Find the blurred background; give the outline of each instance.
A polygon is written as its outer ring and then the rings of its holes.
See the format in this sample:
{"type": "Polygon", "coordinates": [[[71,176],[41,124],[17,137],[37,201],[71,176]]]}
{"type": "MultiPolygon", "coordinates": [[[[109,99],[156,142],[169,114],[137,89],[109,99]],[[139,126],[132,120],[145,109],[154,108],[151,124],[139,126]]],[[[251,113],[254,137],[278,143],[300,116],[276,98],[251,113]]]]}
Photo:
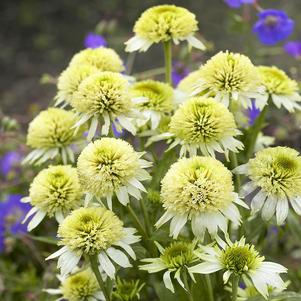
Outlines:
{"type": "MultiPolygon", "coordinates": [[[[275,65],[283,69],[292,77],[299,81],[301,77],[301,44],[296,43],[294,48],[286,46],[289,41],[301,41],[301,0],[261,0],[249,5],[241,5],[244,0],[197,0],[175,1],[121,0],[92,0],[88,1],[76,0],[53,0],[49,1],[33,0],[1,0],[0,5],[0,71],[0,116],[1,120],[0,171],[0,300],[8,301],[15,300],[21,297],[25,300],[53,300],[41,292],[42,288],[54,286],[55,263],[45,263],[43,255],[55,249],[47,239],[36,239],[39,233],[48,233],[49,238],[56,235],[51,223],[43,225],[34,235],[29,235],[20,223],[20,219],[29,209],[19,204],[20,196],[28,194],[28,185],[38,170],[20,167],[20,162],[27,150],[24,145],[28,122],[41,110],[51,104],[56,92],[55,79],[66,68],[73,54],[87,47],[87,35],[91,33],[101,35],[109,47],[114,48],[123,59],[127,68],[127,72],[141,78],[156,75],[160,78],[162,74],[163,58],[161,45],[151,47],[148,52],[129,56],[124,50],[124,43],[132,34],[132,28],[136,20],[145,9],[151,6],[161,4],[173,4],[185,7],[196,14],[199,24],[199,37],[207,46],[207,52],[193,51],[190,55],[185,47],[175,47],[173,76],[174,84],[190,71],[197,69],[199,65],[220,50],[228,50],[248,55],[255,64],[275,65]],[[283,11],[295,22],[294,30],[285,38],[273,45],[266,45],[260,41],[252,29],[258,18],[258,5],[265,9],[271,8],[283,11]]],[[[269,115],[271,125],[266,128],[267,133],[276,137],[277,143],[292,146],[300,150],[301,142],[300,131],[301,117],[300,113],[293,116],[283,112],[269,115]],[[274,126],[281,123],[281,127],[274,126]]],[[[275,236],[280,244],[286,244],[285,234],[272,229],[270,239],[275,236]]],[[[294,271],[296,282],[291,289],[300,289],[301,271],[297,264],[294,271]]],[[[301,242],[298,224],[295,231],[301,242]]],[[[268,247],[273,248],[272,242],[268,247]]],[[[293,260],[290,265],[295,265],[293,260]]]]}

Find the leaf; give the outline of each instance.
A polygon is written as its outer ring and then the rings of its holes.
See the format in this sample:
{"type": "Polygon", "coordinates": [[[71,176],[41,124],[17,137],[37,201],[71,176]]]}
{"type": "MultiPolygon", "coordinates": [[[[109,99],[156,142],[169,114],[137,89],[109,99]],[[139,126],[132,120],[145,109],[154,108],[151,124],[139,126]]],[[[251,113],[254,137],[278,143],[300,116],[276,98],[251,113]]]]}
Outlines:
{"type": "Polygon", "coordinates": [[[33,240],[46,243],[48,244],[57,245],[58,240],[56,238],[50,237],[40,236],[36,236],[28,234],[27,236],[33,240]]]}

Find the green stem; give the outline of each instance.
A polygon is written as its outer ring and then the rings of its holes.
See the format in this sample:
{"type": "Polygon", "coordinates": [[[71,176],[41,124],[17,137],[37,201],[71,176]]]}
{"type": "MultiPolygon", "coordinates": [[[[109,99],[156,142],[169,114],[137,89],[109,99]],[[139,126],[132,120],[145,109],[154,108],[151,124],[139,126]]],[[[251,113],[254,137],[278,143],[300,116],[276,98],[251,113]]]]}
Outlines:
{"type": "Polygon", "coordinates": [[[90,263],[92,270],[95,275],[98,282],[99,286],[103,293],[105,297],[106,301],[111,301],[110,293],[107,290],[105,283],[102,278],[98,268],[98,262],[97,255],[90,255],[89,257],[90,263]]]}
{"type": "Polygon", "coordinates": [[[264,124],[265,120],[269,105],[269,102],[268,102],[263,109],[260,114],[255,121],[254,125],[251,127],[250,132],[250,133],[246,142],[246,154],[248,160],[253,154],[256,142],[258,135],[264,126],[264,124]]]}
{"type": "Polygon", "coordinates": [[[189,301],[194,301],[193,294],[191,292],[190,287],[188,283],[187,271],[186,273],[186,270],[183,274],[183,282],[186,289],[186,293],[189,299],[189,301]]]}
{"type": "MultiPolygon", "coordinates": [[[[238,166],[238,163],[237,154],[231,151],[229,155],[230,156],[230,160],[231,168],[232,170],[238,166]]],[[[239,192],[239,190],[241,183],[240,175],[236,173],[234,176],[234,180],[235,190],[237,192],[239,192]]]]}
{"type": "Polygon", "coordinates": [[[205,277],[207,287],[208,291],[208,295],[209,299],[207,300],[211,301],[214,301],[214,298],[212,285],[210,275],[206,274],[205,277]]]}
{"type": "Polygon", "coordinates": [[[230,300],[235,301],[237,300],[237,293],[238,289],[239,277],[234,275],[232,277],[232,299],[230,300]]]}
{"type": "Polygon", "coordinates": [[[165,65],[165,78],[166,82],[172,86],[171,72],[172,70],[172,58],[171,45],[171,41],[169,40],[170,41],[163,42],[164,49],[165,65]]]}
{"type": "Polygon", "coordinates": [[[145,229],[148,236],[149,238],[151,235],[151,228],[150,224],[149,217],[145,204],[143,199],[140,199],[140,206],[143,214],[145,225],[145,229]]]}
{"type": "Polygon", "coordinates": [[[128,210],[136,226],[138,231],[142,236],[145,240],[148,240],[148,235],[147,233],[135,212],[131,206],[130,203],[127,207],[128,210]]]}

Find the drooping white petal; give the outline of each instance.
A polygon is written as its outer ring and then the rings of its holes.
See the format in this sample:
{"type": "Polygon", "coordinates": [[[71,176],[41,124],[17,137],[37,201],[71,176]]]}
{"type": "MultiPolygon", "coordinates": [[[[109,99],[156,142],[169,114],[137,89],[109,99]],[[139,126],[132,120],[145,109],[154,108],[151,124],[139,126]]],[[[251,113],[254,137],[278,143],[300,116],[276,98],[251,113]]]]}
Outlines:
{"type": "Polygon", "coordinates": [[[61,270],[61,274],[64,275],[71,273],[75,268],[80,260],[81,256],[77,255],[73,252],[67,249],[59,258],[58,261],[58,266],[61,270]]]}
{"type": "Polygon", "coordinates": [[[115,243],[115,245],[120,247],[124,249],[129,255],[132,259],[136,260],[136,256],[134,251],[131,246],[126,243],[122,241],[118,241],[120,242],[115,243]]]}
{"type": "Polygon", "coordinates": [[[288,200],[285,198],[283,199],[279,199],[277,200],[276,213],[276,217],[277,223],[278,225],[282,225],[287,217],[289,208],[288,204],[288,200]]]}
{"type": "Polygon", "coordinates": [[[67,251],[68,251],[68,250],[67,246],[65,246],[63,247],[57,251],[46,258],[45,260],[48,260],[56,258],[60,256],[67,251]]]}
{"type": "Polygon", "coordinates": [[[126,46],[125,51],[127,52],[142,51],[146,51],[152,44],[153,43],[143,38],[136,35],[135,36],[131,38],[126,42],[125,41],[126,46]]]}
{"type": "Polygon", "coordinates": [[[136,178],[133,178],[128,181],[130,184],[144,192],[147,192],[145,188],[142,183],[137,180],[136,178]]]}
{"type": "Polygon", "coordinates": [[[267,298],[268,294],[268,288],[265,281],[265,278],[261,277],[261,275],[260,274],[255,272],[250,272],[249,275],[255,287],[261,295],[263,295],[264,298],[267,298]]]}
{"type": "Polygon", "coordinates": [[[108,135],[110,127],[110,118],[108,113],[106,112],[104,112],[103,115],[104,123],[101,129],[101,134],[106,136],[107,135],[108,135]]]}
{"type": "Polygon", "coordinates": [[[261,265],[261,268],[267,271],[267,272],[280,273],[287,273],[287,268],[277,263],[264,261],[261,265]]]}
{"type": "Polygon", "coordinates": [[[261,190],[254,196],[254,197],[251,202],[251,212],[252,214],[256,214],[259,210],[260,211],[263,206],[264,202],[267,197],[265,192],[261,190]]]}
{"type": "Polygon", "coordinates": [[[301,197],[298,197],[294,199],[292,197],[290,200],[291,204],[295,212],[299,215],[301,215],[301,197]]]}
{"type": "Polygon", "coordinates": [[[132,266],[129,261],[127,256],[121,251],[111,247],[109,248],[108,248],[106,252],[107,252],[108,256],[116,263],[122,267],[125,268],[130,267],[132,266]]]}
{"type": "Polygon", "coordinates": [[[240,215],[239,211],[235,205],[231,203],[229,206],[221,211],[228,219],[232,221],[235,226],[238,226],[240,224],[241,218],[240,220],[240,215]]]}
{"type": "Polygon", "coordinates": [[[170,226],[170,235],[175,239],[177,238],[182,228],[183,228],[187,221],[187,214],[182,214],[184,215],[175,215],[172,220],[170,226]]]}
{"type": "Polygon", "coordinates": [[[105,252],[101,252],[98,256],[99,262],[100,265],[107,275],[112,279],[114,279],[115,273],[115,268],[114,266],[105,252]]]}
{"type": "Polygon", "coordinates": [[[181,279],[180,275],[181,276],[180,272],[181,274],[181,269],[178,269],[175,274],[174,278],[176,279],[183,289],[187,290],[189,288],[185,288],[185,286],[182,280],[181,279]]]}
{"type": "Polygon", "coordinates": [[[87,137],[88,142],[89,140],[90,142],[95,135],[97,129],[98,123],[98,117],[96,116],[95,115],[92,119],[89,129],[87,137]]]}
{"type": "Polygon", "coordinates": [[[171,271],[166,271],[163,276],[163,280],[165,287],[174,293],[174,289],[171,279],[170,275],[171,271]]]}
{"type": "Polygon", "coordinates": [[[118,121],[121,125],[121,126],[132,134],[135,135],[136,133],[136,129],[132,123],[130,118],[126,117],[122,115],[121,115],[119,116],[118,117],[118,121]]]}
{"type": "Polygon", "coordinates": [[[223,282],[226,284],[227,283],[229,279],[232,274],[232,272],[227,270],[223,275],[223,282]]]}
{"type": "Polygon", "coordinates": [[[46,215],[46,212],[39,210],[38,210],[34,217],[31,220],[28,224],[28,231],[30,231],[39,225],[42,221],[46,215]]]}
{"type": "Polygon", "coordinates": [[[57,295],[62,294],[62,290],[60,289],[54,289],[51,288],[47,289],[43,289],[44,292],[46,292],[51,295],[57,295]]]}
{"type": "Polygon", "coordinates": [[[202,215],[203,214],[198,214],[200,215],[194,215],[191,220],[191,225],[193,234],[201,240],[199,241],[203,241],[204,240],[204,236],[206,229],[206,228],[203,222],[202,215]]]}
{"type": "Polygon", "coordinates": [[[199,264],[191,267],[190,266],[189,270],[191,273],[208,274],[210,274],[220,270],[223,268],[221,264],[218,262],[203,262],[199,264]]]}
{"type": "Polygon", "coordinates": [[[118,190],[114,191],[116,192],[116,195],[120,203],[125,206],[129,203],[129,198],[127,188],[124,186],[120,187],[118,190]]]}
{"type": "Polygon", "coordinates": [[[239,166],[238,166],[232,170],[233,173],[240,174],[247,174],[248,170],[248,163],[244,164],[243,164],[239,166]]]}
{"type": "Polygon", "coordinates": [[[272,197],[268,197],[267,200],[266,200],[262,210],[262,218],[266,221],[270,220],[273,215],[274,215],[276,207],[277,201],[277,200],[272,197]]]}
{"type": "Polygon", "coordinates": [[[28,212],[25,217],[23,221],[21,222],[24,223],[28,220],[29,216],[30,217],[34,214],[39,210],[37,207],[32,207],[28,212]]]}
{"type": "Polygon", "coordinates": [[[158,228],[159,228],[164,224],[174,217],[174,214],[168,211],[166,211],[160,219],[156,222],[155,227],[158,228]]]}
{"type": "Polygon", "coordinates": [[[188,35],[186,39],[189,44],[190,45],[195,48],[202,50],[205,50],[206,48],[204,44],[199,40],[192,35],[188,35]]]}
{"type": "Polygon", "coordinates": [[[64,219],[64,217],[61,211],[56,211],[55,213],[55,217],[58,223],[61,223],[64,219]]]}
{"type": "Polygon", "coordinates": [[[248,182],[242,186],[241,191],[240,189],[239,195],[244,198],[245,197],[250,194],[257,188],[256,184],[252,181],[250,181],[248,182]]]}

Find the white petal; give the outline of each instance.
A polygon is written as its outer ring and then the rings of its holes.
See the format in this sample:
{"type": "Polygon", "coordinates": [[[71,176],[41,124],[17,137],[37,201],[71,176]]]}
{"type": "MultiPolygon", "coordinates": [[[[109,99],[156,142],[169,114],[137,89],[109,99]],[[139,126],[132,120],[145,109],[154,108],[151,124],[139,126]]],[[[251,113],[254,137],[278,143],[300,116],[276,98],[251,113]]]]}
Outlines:
{"type": "Polygon", "coordinates": [[[43,289],[43,291],[49,293],[47,294],[56,295],[62,294],[62,290],[60,289],[54,289],[48,288],[50,289],[43,289]]]}
{"type": "Polygon", "coordinates": [[[64,275],[71,273],[75,268],[80,260],[81,256],[76,255],[75,253],[69,250],[68,250],[65,252],[59,257],[58,262],[58,266],[61,270],[61,274],[64,275]]]}
{"type": "Polygon", "coordinates": [[[277,200],[276,215],[277,223],[278,225],[282,225],[287,217],[289,208],[287,199],[279,199],[277,200]]]}
{"type": "Polygon", "coordinates": [[[235,205],[231,203],[228,207],[220,211],[228,218],[228,219],[232,221],[235,226],[239,225],[241,220],[239,211],[235,205]]]}
{"type": "Polygon", "coordinates": [[[110,210],[112,210],[112,195],[107,195],[106,200],[107,198],[107,205],[110,210]]]}
{"type": "Polygon", "coordinates": [[[108,257],[105,253],[106,252],[101,252],[98,256],[99,261],[100,265],[108,276],[112,279],[114,279],[115,272],[115,268],[114,266],[108,257]]]}
{"type": "Polygon", "coordinates": [[[44,212],[40,210],[38,210],[34,217],[31,220],[28,225],[28,231],[30,231],[39,225],[42,221],[46,215],[46,212],[44,212]]]}
{"type": "Polygon", "coordinates": [[[291,204],[295,212],[299,215],[301,215],[301,198],[299,197],[298,197],[294,199],[290,199],[291,204]]]}
{"type": "Polygon", "coordinates": [[[89,141],[93,140],[92,139],[95,135],[97,129],[98,123],[98,117],[96,116],[94,117],[93,117],[91,122],[87,137],[87,140],[89,141]]]}
{"type": "Polygon", "coordinates": [[[55,211],[55,217],[58,223],[59,223],[63,222],[64,218],[64,217],[61,211],[57,211],[56,213],[55,211]]]}
{"type": "Polygon", "coordinates": [[[271,197],[268,197],[267,200],[266,200],[262,210],[262,218],[266,221],[270,220],[273,215],[274,215],[276,207],[277,201],[277,200],[271,197]]]}
{"type": "Polygon", "coordinates": [[[48,260],[56,258],[60,256],[67,251],[68,251],[68,248],[65,246],[63,247],[57,251],[46,258],[45,260],[48,260]]]}
{"type": "Polygon", "coordinates": [[[287,273],[287,268],[286,268],[283,266],[277,263],[272,262],[268,262],[264,261],[263,263],[262,261],[261,267],[268,272],[279,273],[287,273]]]}
{"type": "Polygon", "coordinates": [[[155,227],[158,228],[160,227],[174,217],[174,214],[168,211],[166,211],[160,219],[156,222],[155,227]]]}
{"type": "Polygon", "coordinates": [[[107,136],[109,132],[110,126],[110,118],[108,113],[106,112],[104,112],[103,115],[104,123],[101,129],[101,134],[107,136]]]}
{"type": "Polygon", "coordinates": [[[191,46],[201,50],[205,50],[206,48],[204,44],[199,40],[192,35],[190,35],[186,38],[188,42],[191,46]]]}
{"type": "Polygon", "coordinates": [[[182,228],[183,228],[187,221],[187,214],[183,214],[185,215],[178,215],[174,216],[171,222],[170,227],[170,235],[175,239],[177,238],[182,228]]]}
{"type": "Polygon", "coordinates": [[[121,251],[111,247],[109,248],[108,248],[106,252],[107,252],[108,256],[116,263],[122,267],[125,268],[130,267],[132,266],[129,261],[127,256],[121,251]]]}
{"type": "Polygon", "coordinates": [[[130,184],[144,192],[147,192],[145,188],[136,178],[133,178],[128,181],[130,184]]]}
{"type": "Polygon", "coordinates": [[[261,295],[263,295],[264,298],[267,298],[268,294],[268,288],[265,282],[265,278],[264,280],[261,276],[260,278],[260,274],[254,273],[249,273],[249,275],[255,287],[261,295]]]}
{"type": "Polygon", "coordinates": [[[38,211],[38,208],[36,207],[32,207],[26,215],[23,221],[21,222],[24,223],[28,220],[28,218],[34,214],[38,211]]]}
{"type": "Polygon", "coordinates": [[[166,271],[163,276],[163,280],[165,287],[174,293],[174,289],[170,276],[171,271],[166,271]]]}
{"type": "Polygon", "coordinates": [[[210,274],[220,270],[223,268],[219,262],[204,262],[189,268],[189,271],[193,273],[206,274],[210,274]]]}
{"type": "Polygon", "coordinates": [[[263,206],[265,199],[267,198],[266,193],[261,190],[254,196],[254,197],[251,202],[251,212],[252,214],[256,214],[259,210],[260,211],[263,206]]]}
{"type": "Polygon", "coordinates": [[[115,245],[120,247],[124,249],[129,255],[132,259],[136,260],[136,256],[134,251],[133,250],[131,246],[122,241],[120,241],[115,244],[115,245]]]}
{"type": "Polygon", "coordinates": [[[126,47],[125,51],[128,52],[133,52],[138,50],[141,51],[145,51],[151,46],[152,42],[150,42],[147,40],[143,38],[138,36],[134,36],[126,42],[125,41],[126,47]]]}
{"type": "Polygon", "coordinates": [[[191,225],[193,234],[197,237],[202,241],[203,241],[206,228],[204,224],[202,219],[202,215],[200,214],[201,215],[196,215],[192,217],[191,221],[191,225]]]}
{"type": "Polygon", "coordinates": [[[116,190],[116,195],[120,203],[125,206],[129,203],[129,198],[127,189],[124,185],[123,187],[120,187],[119,190],[116,190]]]}

